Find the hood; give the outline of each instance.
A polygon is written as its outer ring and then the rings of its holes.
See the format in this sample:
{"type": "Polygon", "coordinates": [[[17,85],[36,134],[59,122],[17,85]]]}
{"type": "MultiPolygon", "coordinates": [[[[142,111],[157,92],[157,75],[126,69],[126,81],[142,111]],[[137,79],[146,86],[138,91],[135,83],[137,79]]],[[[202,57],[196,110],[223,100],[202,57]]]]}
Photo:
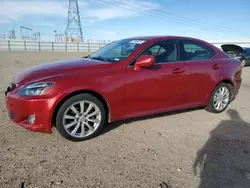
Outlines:
{"type": "Polygon", "coordinates": [[[225,45],[221,45],[221,47],[224,52],[232,51],[239,52],[244,52],[244,49],[240,46],[232,44],[223,44],[225,45]]]}
{"type": "Polygon", "coordinates": [[[98,69],[108,68],[111,64],[111,63],[95,60],[83,58],[78,58],[76,59],[71,59],[53,62],[36,66],[32,68],[24,70],[25,71],[21,72],[15,76],[12,82],[22,85],[31,82],[33,82],[50,78],[63,75],[66,74],[74,73],[82,71],[88,71],[88,72],[93,70],[98,69]]]}

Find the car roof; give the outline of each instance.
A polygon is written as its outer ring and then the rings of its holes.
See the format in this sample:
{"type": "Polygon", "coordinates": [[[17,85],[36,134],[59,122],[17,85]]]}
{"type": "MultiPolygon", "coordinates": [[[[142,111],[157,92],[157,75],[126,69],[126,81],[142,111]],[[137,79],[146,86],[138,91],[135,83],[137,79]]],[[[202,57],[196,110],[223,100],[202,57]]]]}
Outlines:
{"type": "Polygon", "coordinates": [[[208,42],[204,40],[192,37],[183,36],[171,35],[162,35],[158,36],[138,36],[127,38],[125,39],[133,40],[137,40],[156,41],[171,39],[183,39],[190,40],[202,43],[208,46],[215,51],[219,52],[221,51],[223,50],[221,50],[217,47],[209,42],[208,42]]]}
{"type": "Polygon", "coordinates": [[[167,35],[155,35],[153,36],[138,36],[126,38],[127,39],[131,39],[146,40],[156,40],[171,39],[176,39],[176,38],[180,39],[184,39],[195,40],[204,42],[206,42],[202,40],[197,38],[183,36],[167,35]]]}

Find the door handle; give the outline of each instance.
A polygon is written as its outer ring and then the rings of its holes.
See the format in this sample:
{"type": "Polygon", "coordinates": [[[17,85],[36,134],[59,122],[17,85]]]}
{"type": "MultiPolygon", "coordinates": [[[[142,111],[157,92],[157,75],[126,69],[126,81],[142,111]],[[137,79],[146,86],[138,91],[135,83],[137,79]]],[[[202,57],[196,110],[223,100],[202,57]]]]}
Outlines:
{"type": "Polygon", "coordinates": [[[184,70],[180,68],[177,68],[173,70],[172,73],[177,74],[183,73],[184,71],[184,70]]]}
{"type": "Polygon", "coordinates": [[[214,64],[212,67],[212,69],[216,70],[217,69],[221,68],[221,65],[217,64],[214,64]]]}

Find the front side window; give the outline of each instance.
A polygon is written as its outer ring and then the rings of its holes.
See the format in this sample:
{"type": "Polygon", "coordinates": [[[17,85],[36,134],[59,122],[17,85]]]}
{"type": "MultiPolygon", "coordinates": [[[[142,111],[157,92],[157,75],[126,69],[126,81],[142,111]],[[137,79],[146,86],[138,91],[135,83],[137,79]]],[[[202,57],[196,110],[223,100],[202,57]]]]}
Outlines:
{"type": "Polygon", "coordinates": [[[102,48],[88,57],[88,58],[93,59],[101,60],[103,61],[118,62],[123,60],[130,56],[130,54],[136,50],[139,47],[147,41],[145,40],[128,39],[124,39],[112,43],[102,48]]]}
{"type": "Polygon", "coordinates": [[[154,44],[145,50],[143,51],[141,55],[151,55],[155,56],[156,63],[162,63],[173,62],[177,61],[177,46],[175,42],[170,40],[165,40],[167,41],[161,41],[154,44]]]}
{"type": "Polygon", "coordinates": [[[199,42],[188,40],[183,40],[180,42],[181,54],[181,58],[183,61],[200,60],[204,60],[209,59],[214,55],[214,51],[213,50],[209,48],[205,45],[199,42]]]}

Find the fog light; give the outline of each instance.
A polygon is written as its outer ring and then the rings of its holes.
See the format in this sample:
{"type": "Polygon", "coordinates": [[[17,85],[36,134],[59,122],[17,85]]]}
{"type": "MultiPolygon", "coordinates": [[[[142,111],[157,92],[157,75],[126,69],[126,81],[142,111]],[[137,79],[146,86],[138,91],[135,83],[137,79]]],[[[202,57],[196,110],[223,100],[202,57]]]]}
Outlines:
{"type": "Polygon", "coordinates": [[[28,120],[29,124],[34,124],[35,122],[35,114],[30,115],[28,116],[28,120]]]}

